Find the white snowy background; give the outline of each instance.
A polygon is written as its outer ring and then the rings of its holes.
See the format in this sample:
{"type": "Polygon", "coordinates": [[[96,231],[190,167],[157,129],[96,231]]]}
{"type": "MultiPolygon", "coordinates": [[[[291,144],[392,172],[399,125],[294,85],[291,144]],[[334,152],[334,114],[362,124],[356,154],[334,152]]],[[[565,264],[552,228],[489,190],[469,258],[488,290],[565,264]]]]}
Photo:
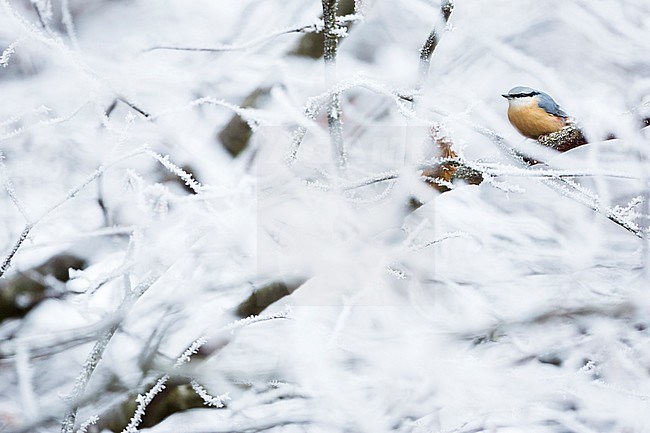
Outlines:
{"type": "Polygon", "coordinates": [[[205,407],[176,412],[143,432],[458,432],[541,433],[650,432],[650,250],[646,239],[650,133],[641,126],[650,113],[650,3],[645,0],[458,0],[446,26],[437,0],[357,0],[354,22],[340,41],[333,87],[340,91],[347,168],[337,170],[327,124],[328,85],[323,60],[289,54],[305,33],[278,33],[319,23],[323,8],[316,0],[0,0],[0,259],[7,258],[26,227],[31,228],[2,279],[10,280],[59,253],[73,253],[88,262],[64,284],[45,277],[53,294],[22,317],[0,318],[0,432],[58,432],[68,412],[76,412],[76,424],[62,431],[137,431],[139,417],[157,380],[193,385],[206,400],[205,407]],[[504,93],[518,84],[545,90],[580,123],[592,143],[561,155],[545,153],[548,166],[524,167],[507,149],[533,146],[507,123],[504,93]],[[427,137],[433,126],[465,160],[485,170],[482,185],[459,185],[442,195],[418,178],[417,166],[435,154],[427,137]],[[281,281],[306,281],[295,291],[255,316],[238,322],[236,307],[258,288],[281,281]],[[249,146],[235,159],[225,151],[218,136],[236,111],[254,127],[249,146]],[[435,26],[440,39],[421,90],[416,92],[420,48],[435,26]],[[257,88],[270,89],[254,108],[239,108],[246,97],[257,88]],[[219,52],[153,49],[160,46],[228,48],[219,52]],[[300,125],[308,131],[292,159],[294,133],[300,125]],[[126,401],[134,402],[122,423],[113,421],[126,401]],[[313,120],[304,115],[305,108],[318,105],[320,112],[313,120]],[[103,356],[87,375],[90,353],[103,356]],[[205,353],[181,355],[195,342],[205,353]],[[367,185],[366,180],[383,175],[392,179],[367,185]],[[413,196],[424,204],[415,210],[407,206],[413,196]],[[415,104],[397,96],[415,94],[415,104]]]}

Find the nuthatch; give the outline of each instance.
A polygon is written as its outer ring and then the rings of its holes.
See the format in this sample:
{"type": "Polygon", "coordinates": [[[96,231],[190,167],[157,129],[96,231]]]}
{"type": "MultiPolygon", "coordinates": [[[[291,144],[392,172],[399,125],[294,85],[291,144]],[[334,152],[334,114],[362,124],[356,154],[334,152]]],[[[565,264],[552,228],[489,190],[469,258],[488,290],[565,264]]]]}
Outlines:
{"type": "Polygon", "coordinates": [[[509,104],[507,116],[510,122],[521,134],[529,138],[536,139],[543,135],[549,134],[560,130],[567,125],[569,117],[549,95],[543,92],[528,87],[518,86],[511,89],[507,94],[501,95],[508,100],[509,104]]]}

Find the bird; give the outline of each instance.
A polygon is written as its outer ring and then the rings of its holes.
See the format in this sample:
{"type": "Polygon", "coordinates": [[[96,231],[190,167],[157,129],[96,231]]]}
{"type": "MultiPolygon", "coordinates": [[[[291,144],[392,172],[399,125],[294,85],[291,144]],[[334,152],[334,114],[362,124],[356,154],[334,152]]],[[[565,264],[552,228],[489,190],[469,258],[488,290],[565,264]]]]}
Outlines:
{"type": "Polygon", "coordinates": [[[523,136],[536,140],[545,135],[559,131],[570,123],[570,118],[560,107],[551,96],[544,92],[523,86],[518,86],[509,90],[507,94],[501,95],[508,100],[509,104],[507,115],[510,122],[523,136]]]}

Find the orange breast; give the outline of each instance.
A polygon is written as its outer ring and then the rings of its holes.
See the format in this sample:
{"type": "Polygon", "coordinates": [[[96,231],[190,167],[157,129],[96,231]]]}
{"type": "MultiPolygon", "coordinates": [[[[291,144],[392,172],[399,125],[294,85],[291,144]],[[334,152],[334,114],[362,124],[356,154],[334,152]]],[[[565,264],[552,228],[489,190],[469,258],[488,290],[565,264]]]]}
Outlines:
{"type": "Polygon", "coordinates": [[[512,125],[523,135],[529,138],[536,139],[540,136],[558,131],[566,125],[566,120],[548,113],[542,109],[531,104],[531,106],[510,106],[508,110],[508,118],[512,125]]]}

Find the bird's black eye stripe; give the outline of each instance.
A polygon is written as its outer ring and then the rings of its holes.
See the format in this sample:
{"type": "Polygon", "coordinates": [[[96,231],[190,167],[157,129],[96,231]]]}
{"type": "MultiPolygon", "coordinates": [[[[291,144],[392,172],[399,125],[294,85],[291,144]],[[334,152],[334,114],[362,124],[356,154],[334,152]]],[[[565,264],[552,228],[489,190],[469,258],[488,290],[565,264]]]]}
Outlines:
{"type": "Polygon", "coordinates": [[[526,92],[528,93],[523,93],[511,94],[510,96],[515,98],[522,97],[531,97],[540,94],[539,92],[526,92]]]}

